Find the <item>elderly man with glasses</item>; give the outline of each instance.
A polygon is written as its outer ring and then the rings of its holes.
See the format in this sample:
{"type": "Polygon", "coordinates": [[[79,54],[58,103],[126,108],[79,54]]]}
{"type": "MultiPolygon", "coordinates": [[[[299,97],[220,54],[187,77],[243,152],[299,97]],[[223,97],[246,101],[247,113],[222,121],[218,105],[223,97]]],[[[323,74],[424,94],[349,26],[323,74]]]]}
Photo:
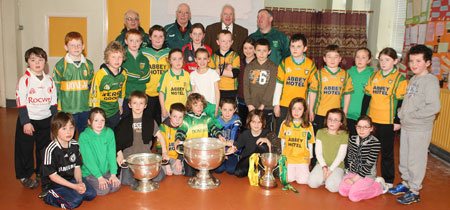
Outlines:
{"type": "Polygon", "coordinates": [[[181,3],[178,7],[176,11],[176,20],[174,23],[166,25],[164,28],[167,32],[166,35],[165,42],[169,48],[174,49],[176,48],[181,50],[183,46],[189,44],[190,39],[189,33],[192,26],[190,21],[191,17],[191,14],[189,5],[185,3],[181,3]]]}
{"type": "Polygon", "coordinates": [[[125,47],[126,45],[124,41],[126,32],[132,29],[138,29],[141,33],[143,37],[143,41],[141,45],[141,49],[147,46],[150,46],[151,41],[149,39],[149,34],[145,33],[144,29],[140,27],[140,20],[139,15],[136,11],[132,10],[128,10],[124,15],[124,23],[125,27],[124,28],[116,39],[116,41],[118,41],[125,47]]]}

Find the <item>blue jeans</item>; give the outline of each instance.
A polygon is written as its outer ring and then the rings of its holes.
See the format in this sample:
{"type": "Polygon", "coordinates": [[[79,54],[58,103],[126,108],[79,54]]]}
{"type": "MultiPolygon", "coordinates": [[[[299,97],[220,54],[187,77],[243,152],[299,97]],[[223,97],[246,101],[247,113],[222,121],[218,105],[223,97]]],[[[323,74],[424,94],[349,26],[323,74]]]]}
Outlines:
{"type": "Polygon", "coordinates": [[[84,112],[80,112],[75,114],[73,114],[74,120],[76,125],[75,125],[79,134],[84,131],[85,128],[86,130],[88,118],[89,112],[87,111],[84,112]]]}
{"type": "Polygon", "coordinates": [[[228,159],[224,160],[224,161],[219,167],[214,170],[214,172],[219,173],[223,173],[221,172],[225,171],[229,174],[234,174],[235,172],[236,167],[238,162],[238,156],[234,154],[232,154],[228,156],[227,155],[228,159]]]}
{"type": "MultiPolygon", "coordinates": [[[[85,178],[82,178],[83,182],[86,186],[86,191],[82,194],[80,194],[76,191],[70,188],[61,185],[57,185],[51,188],[48,193],[44,199],[45,203],[57,207],[69,209],[74,209],[81,205],[84,200],[88,201],[93,200],[96,196],[96,192],[94,188],[87,182],[85,178]]],[[[71,180],[70,183],[76,183],[76,180],[71,180]]]]}

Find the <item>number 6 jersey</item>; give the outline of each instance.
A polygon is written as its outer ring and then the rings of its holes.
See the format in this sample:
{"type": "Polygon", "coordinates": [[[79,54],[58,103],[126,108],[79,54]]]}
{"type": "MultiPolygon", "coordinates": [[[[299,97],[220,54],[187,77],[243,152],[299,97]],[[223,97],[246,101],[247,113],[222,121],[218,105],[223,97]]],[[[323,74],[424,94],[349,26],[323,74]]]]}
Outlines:
{"type": "Polygon", "coordinates": [[[246,67],[243,80],[244,84],[244,95],[245,101],[247,105],[253,105],[256,109],[262,104],[264,104],[264,109],[273,109],[272,101],[276,82],[277,72],[277,66],[268,58],[262,65],[255,59],[246,67]]]}

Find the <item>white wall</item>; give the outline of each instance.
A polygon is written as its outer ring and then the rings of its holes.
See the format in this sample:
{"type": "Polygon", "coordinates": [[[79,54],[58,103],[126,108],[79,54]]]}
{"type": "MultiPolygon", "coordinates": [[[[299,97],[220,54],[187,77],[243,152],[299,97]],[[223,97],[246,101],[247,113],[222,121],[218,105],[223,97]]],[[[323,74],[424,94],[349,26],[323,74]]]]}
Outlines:
{"type": "MultiPolygon", "coordinates": [[[[106,0],[78,0],[74,1],[70,0],[47,0],[43,1],[29,0],[19,0],[19,9],[20,23],[25,29],[21,31],[22,47],[23,54],[28,49],[34,46],[38,46],[41,47],[48,52],[48,29],[47,20],[49,16],[76,17],[87,17],[87,56],[94,64],[96,70],[103,61],[103,51],[106,45],[105,37],[106,29],[104,22],[107,17],[106,14],[106,0]]],[[[61,57],[50,57],[48,62],[50,71],[51,72],[55,64],[61,57]]],[[[64,46],[64,40],[60,40],[62,49],[64,46]]]]}
{"type": "Polygon", "coordinates": [[[0,106],[5,106],[5,99],[15,99],[15,93],[16,83],[21,72],[18,72],[18,70],[21,66],[23,54],[19,49],[20,48],[19,35],[19,31],[17,30],[18,20],[18,8],[16,0],[1,0],[0,3],[1,26],[0,45],[0,56],[2,57],[0,60],[0,90],[1,94],[0,98],[2,101],[0,104],[0,106]]]}
{"type": "MultiPolygon", "coordinates": [[[[159,24],[163,26],[174,22],[176,18],[175,19],[175,14],[169,14],[168,2],[159,0],[151,0],[151,25],[159,24]]],[[[252,5],[252,9],[249,13],[247,18],[236,18],[235,23],[245,27],[248,29],[249,33],[255,32],[257,28],[256,24],[257,10],[264,8],[264,0],[250,0],[252,5]]],[[[205,27],[210,24],[220,21],[220,16],[222,5],[212,7],[206,3],[204,9],[212,9],[216,10],[216,16],[202,16],[196,15],[193,10],[192,13],[191,23],[202,23],[205,27]]],[[[186,0],[182,1],[188,4],[191,2],[199,2],[199,0],[186,0]]],[[[236,9],[234,10],[239,10],[239,5],[231,5],[236,9]]],[[[173,8],[174,11],[176,8],[173,8]]]]}

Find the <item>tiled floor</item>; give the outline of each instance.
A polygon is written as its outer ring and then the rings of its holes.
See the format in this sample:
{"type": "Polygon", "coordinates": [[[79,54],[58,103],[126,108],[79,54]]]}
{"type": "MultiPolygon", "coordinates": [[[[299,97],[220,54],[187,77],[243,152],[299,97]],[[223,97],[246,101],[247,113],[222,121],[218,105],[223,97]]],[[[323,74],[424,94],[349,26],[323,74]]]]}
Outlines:
{"type": "MultiPolygon", "coordinates": [[[[398,196],[384,195],[370,200],[354,203],[336,193],[330,193],[325,188],[312,189],[305,185],[292,184],[299,190],[299,195],[289,191],[283,191],[280,187],[270,190],[264,190],[258,187],[250,186],[247,178],[239,178],[225,174],[214,175],[223,182],[217,189],[203,191],[190,188],[186,183],[187,178],[182,176],[168,177],[160,183],[160,188],[156,191],[145,194],[132,191],[128,186],[124,187],[116,193],[110,195],[99,197],[92,201],[83,203],[78,209],[133,209],[145,210],[150,209],[212,209],[216,210],[225,209],[235,210],[242,209],[344,209],[372,210],[405,209],[411,210],[416,209],[425,210],[450,209],[450,166],[429,155],[427,174],[424,181],[424,188],[421,192],[422,202],[406,206],[399,204],[394,199],[398,196]]],[[[15,177],[13,158],[14,148],[14,136],[17,113],[16,109],[10,109],[0,108],[0,164],[3,168],[0,172],[0,209],[57,209],[47,205],[37,197],[40,191],[24,189],[15,177]]],[[[395,149],[398,156],[398,143],[395,149]]],[[[400,180],[397,174],[396,182],[400,180]]]]}

